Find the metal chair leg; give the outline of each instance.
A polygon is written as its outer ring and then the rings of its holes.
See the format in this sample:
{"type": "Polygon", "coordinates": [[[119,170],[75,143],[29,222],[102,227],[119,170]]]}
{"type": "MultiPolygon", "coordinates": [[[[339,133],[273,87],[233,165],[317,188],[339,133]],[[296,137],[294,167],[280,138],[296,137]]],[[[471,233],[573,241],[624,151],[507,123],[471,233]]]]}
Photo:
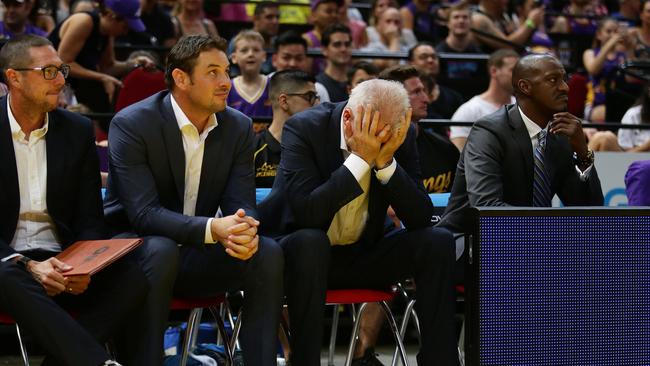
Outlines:
{"type": "Polygon", "coordinates": [[[234,364],[233,351],[230,347],[231,342],[229,342],[229,338],[227,334],[223,320],[219,311],[216,307],[210,307],[209,310],[210,310],[217,325],[219,332],[223,339],[224,351],[226,355],[227,366],[233,366],[234,364]]]}
{"type": "Polygon", "coordinates": [[[334,311],[333,309],[332,324],[330,338],[328,357],[328,366],[334,366],[334,356],[336,343],[338,323],[339,319],[339,304],[333,305],[334,311]]]}
{"type": "MultiPolygon", "coordinates": [[[[405,336],[406,330],[408,326],[409,321],[414,310],[414,306],[416,301],[415,299],[411,299],[407,305],[404,314],[399,333],[403,342],[405,336]]],[[[397,346],[396,347],[393,356],[391,366],[398,366],[398,356],[399,350],[397,346]]],[[[419,328],[418,331],[419,334],[419,328]]]]}
{"type": "Polygon", "coordinates": [[[408,366],[408,362],[406,353],[405,348],[402,341],[396,321],[386,301],[382,301],[380,304],[383,311],[388,321],[391,331],[393,334],[404,366],[408,366]]]}
{"type": "Polygon", "coordinates": [[[202,308],[195,308],[191,310],[187,325],[186,332],[182,347],[181,359],[180,366],[186,366],[189,355],[193,346],[194,346],[196,333],[198,330],[202,313],[202,308]]]}
{"type": "Polygon", "coordinates": [[[242,317],[242,309],[240,308],[239,312],[238,310],[237,318],[235,322],[232,326],[233,326],[233,332],[230,341],[230,347],[233,352],[238,348],[239,348],[238,336],[241,329],[242,317]]]}
{"type": "Polygon", "coordinates": [[[460,332],[458,344],[458,357],[459,365],[461,366],[465,366],[465,320],[463,315],[463,319],[460,332]]]}
{"type": "Polygon", "coordinates": [[[362,315],[368,303],[362,303],[359,308],[354,319],[354,325],[353,332],[351,338],[345,363],[345,366],[350,366],[353,357],[357,339],[359,332],[361,322],[360,321],[362,315]]]}
{"type": "Polygon", "coordinates": [[[17,323],[16,322],[15,327],[17,336],[19,344],[24,366],[30,366],[29,361],[27,353],[26,348],[22,339],[20,329],[17,323]]]}

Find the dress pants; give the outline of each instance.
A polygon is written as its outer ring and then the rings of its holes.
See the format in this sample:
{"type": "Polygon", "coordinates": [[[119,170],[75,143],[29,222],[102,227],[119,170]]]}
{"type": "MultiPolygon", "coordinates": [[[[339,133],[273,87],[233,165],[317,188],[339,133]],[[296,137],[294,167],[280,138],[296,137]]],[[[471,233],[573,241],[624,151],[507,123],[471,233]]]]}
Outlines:
{"type": "Polygon", "coordinates": [[[169,313],[169,306],[172,296],[194,298],[207,297],[229,291],[244,290],[244,297],[242,319],[242,327],[239,338],[245,365],[276,365],[277,333],[283,293],[283,258],[281,249],[275,241],[261,236],[258,251],[251,259],[244,261],[234,258],[227,254],[221,244],[207,244],[201,249],[185,246],[178,247],[176,243],[166,237],[150,236],[145,239],[138,253],[144,271],[147,276],[151,288],[147,301],[147,310],[142,316],[139,325],[149,330],[148,343],[143,353],[147,357],[142,359],[143,364],[161,365],[163,355],[163,335],[169,313]]]}
{"type": "MultiPolygon", "coordinates": [[[[104,343],[123,329],[126,321],[142,307],[147,291],[146,279],[136,262],[126,257],[119,260],[92,276],[88,289],[80,295],[73,295],[64,293],[51,297],[47,295],[42,285],[33,278],[31,274],[21,266],[10,261],[0,263],[0,308],[14,318],[24,332],[33,338],[46,351],[47,355],[43,365],[89,366],[100,365],[110,358],[104,347],[104,343]],[[68,310],[75,314],[75,319],[68,312],[68,310]]],[[[41,261],[51,257],[53,252],[31,251],[23,253],[32,259],[41,261]]],[[[126,353],[118,353],[118,359],[126,365],[136,365],[131,362],[133,355],[126,353]]],[[[144,333],[140,332],[138,336],[143,339],[144,333]]]]}
{"type": "Polygon", "coordinates": [[[322,339],[323,308],[327,288],[369,288],[386,289],[391,285],[408,278],[415,278],[417,289],[417,309],[421,327],[422,346],[417,357],[419,365],[456,365],[456,341],[454,323],[455,300],[454,283],[455,246],[452,234],[444,229],[427,227],[415,230],[404,230],[374,243],[361,242],[343,246],[330,246],[326,234],[318,230],[300,230],[278,240],[285,253],[285,276],[291,328],[292,355],[291,360],[293,366],[311,366],[320,364],[320,350],[322,339]]]}

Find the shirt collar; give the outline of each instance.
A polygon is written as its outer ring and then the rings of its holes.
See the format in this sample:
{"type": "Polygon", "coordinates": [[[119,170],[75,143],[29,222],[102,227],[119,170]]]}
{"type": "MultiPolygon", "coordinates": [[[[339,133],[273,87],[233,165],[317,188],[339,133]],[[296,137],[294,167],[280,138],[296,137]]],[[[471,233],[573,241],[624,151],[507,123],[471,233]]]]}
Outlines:
{"type": "MultiPolygon", "coordinates": [[[[13,113],[11,109],[10,100],[11,96],[8,94],[7,101],[7,111],[11,132],[13,138],[17,140],[25,140],[25,135],[20,126],[13,113]]],[[[48,131],[49,123],[49,115],[47,112],[45,115],[44,122],[42,127],[33,131],[30,135],[30,139],[32,135],[35,139],[39,139],[44,137],[48,131]]]]}
{"type": "MultiPolygon", "coordinates": [[[[188,126],[192,126],[195,130],[197,128],[192,123],[178,104],[175,100],[172,94],[170,94],[171,101],[172,107],[175,117],[178,126],[181,131],[188,126]]],[[[214,128],[218,125],[216,114],[211,114],[205,127],[201,135],[205,135],[214,128]]]]}
{"type": "Polygon", "coordinates": [[[538,135],[542,128],[525,115],[519,106],[517,106],[518,109],[529,135],[529,137],[531,140],[538,135]]]}

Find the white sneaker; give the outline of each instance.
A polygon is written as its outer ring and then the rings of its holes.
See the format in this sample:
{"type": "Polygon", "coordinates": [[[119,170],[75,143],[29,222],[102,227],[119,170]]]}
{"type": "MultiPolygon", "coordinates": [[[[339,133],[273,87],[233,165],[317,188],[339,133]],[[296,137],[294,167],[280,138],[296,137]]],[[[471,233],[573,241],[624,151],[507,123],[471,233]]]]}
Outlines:
{"type": "Polygon", "coordinates": [[[115,361],[111,360],[107,360],[101,365],[104,366],[122,366],[122,365],[115,361]]]}

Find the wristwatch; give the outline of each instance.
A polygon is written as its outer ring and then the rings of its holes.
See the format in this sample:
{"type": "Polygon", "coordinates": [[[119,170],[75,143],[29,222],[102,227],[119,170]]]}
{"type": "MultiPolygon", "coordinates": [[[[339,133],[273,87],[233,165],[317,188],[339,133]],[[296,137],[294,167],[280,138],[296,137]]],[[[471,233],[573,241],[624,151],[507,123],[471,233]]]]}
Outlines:
{"type": "Polygon", "coordinates": [[[27,265],[32,259],[26,256],[22,256],[15,262],[20,265],[24,268],[27,269],[27,265]]]}
{"type": "Polygon", "coordinates": [[[585,157],[580,159],[574,151],[573,158],[575,162],[577,166],[587,167],[594,164],[594,153],[591,149],[587,149],[587,153],[585,157]]]}

